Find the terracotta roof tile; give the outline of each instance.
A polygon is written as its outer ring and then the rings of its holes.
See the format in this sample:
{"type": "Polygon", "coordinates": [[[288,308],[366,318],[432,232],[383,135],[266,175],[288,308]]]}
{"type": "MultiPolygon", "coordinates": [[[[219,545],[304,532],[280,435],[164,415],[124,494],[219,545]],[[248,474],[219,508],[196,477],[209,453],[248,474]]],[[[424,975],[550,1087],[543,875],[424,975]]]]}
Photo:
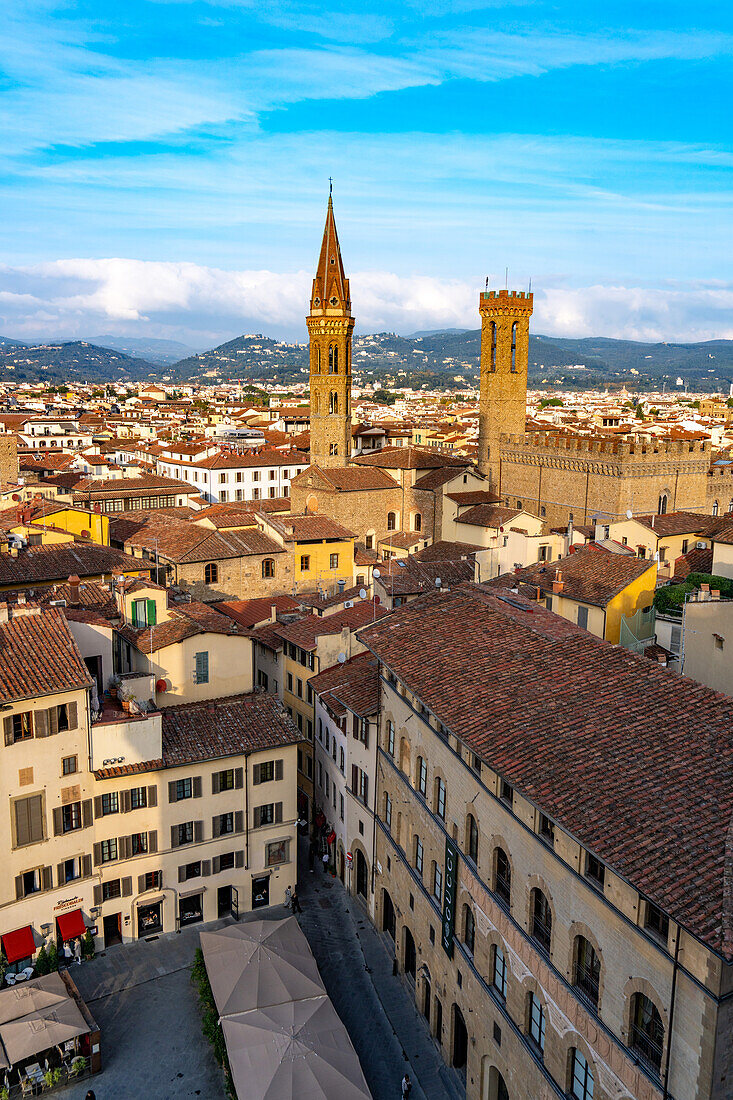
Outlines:
{"type": "Polygon", "coordinates": [[[262,691],[204,702],[162,709],[164,767],[168,767],[291,745],[302,741],[303,737],[275,697],[262,691]]]}
{"type": "Polygon", "coordinates": [[[11,620],[0,624],[0,700],[7,702],[88,687],[92,681],[68,627],[65,617],[60,609],[49,609],[41,612],[38,608],[11,611],[11,620]]]}
{"type": "Polygon", "coordinates": [[[386,447],[372,454],[358,456],[351,461],[362,466],[372,466],[380,468],[429,470],[447,467],[466,467],[472,464],[467,458],[446,455],[431,449],[425,449],[413,446],[406,447],[386,447]]]}
{"type": "Polygon", "coordinates": [[[550,564],[539,562],[517,572],[515,576],[527,583],[539,586],[542,592],[549,594],[553,592],[553,583],[560,573],[563,586],[562,593],[563,597],[602,607],[606,606],[611,599],[631,583],[657,567],[655,562],[624,554],[615,553],[593,546],[579,548],[574,554],[550,564]]]}
{"type": "Polygon", "coordinates": [[[316,695],[320,696],[327,705],[331,705],[334,700],[363,718],[377,713],[379,706],[379,678],[378,663],[372,654],[367,652],[353,657],[344,663],[331,666],[310,679],[309,683],[316,695]]]}

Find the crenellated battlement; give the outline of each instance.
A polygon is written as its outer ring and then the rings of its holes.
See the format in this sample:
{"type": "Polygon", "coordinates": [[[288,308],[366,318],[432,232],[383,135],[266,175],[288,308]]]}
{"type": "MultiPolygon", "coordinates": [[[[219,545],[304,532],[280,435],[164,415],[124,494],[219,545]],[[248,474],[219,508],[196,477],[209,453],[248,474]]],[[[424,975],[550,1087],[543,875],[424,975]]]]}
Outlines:
{"type": "Polygon", "coordinates": [[[529,317],[533,311],[533,296],[532,292],[499,290],[497,291],[484,291],[480,292],[479,313],[488,315],[497,314],[503,315],[512,314],[529,317]]]}
{"type": "Polygon", "coordinates": [[[657,456],[657,460],[674,459],[708,456],[711,444],[706,440],[672,440],[643,443],[596,437],[585,437],[568,435],[555,432],[531,432],[520,434],[502,435],[501,440],[502,447],[521,448],[526,451],[549,452],[563,455],[584,456],[596,458],[602,455],[635,461],[648,461],[650,457],[657,456]]]}

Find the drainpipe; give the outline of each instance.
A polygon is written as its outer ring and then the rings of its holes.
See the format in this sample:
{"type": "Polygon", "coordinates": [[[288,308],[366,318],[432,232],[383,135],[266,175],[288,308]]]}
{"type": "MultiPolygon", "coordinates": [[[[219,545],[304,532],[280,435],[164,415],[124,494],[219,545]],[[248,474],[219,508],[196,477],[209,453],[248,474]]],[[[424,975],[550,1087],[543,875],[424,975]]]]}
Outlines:
{"type": "Polygon", "coordinates": [[[663,1100],[668,1100],[669,1096],[669,1079],[672,1039],[675,1008],[675,999],[677,978],[679,966],[679,959],[681,932],[681,928],[678,924],[677,929],[670,1001],[669,1026],[665,1064],[665,1070],[663,1096],[663,1100]]]}
{"type": "Polygon", "coordinates": [[[245,754],[245,775],[244,779],[245,795],[245,869],[249,869],[249,794],[248,771],[248,765],[249,753],[245,754]]]}

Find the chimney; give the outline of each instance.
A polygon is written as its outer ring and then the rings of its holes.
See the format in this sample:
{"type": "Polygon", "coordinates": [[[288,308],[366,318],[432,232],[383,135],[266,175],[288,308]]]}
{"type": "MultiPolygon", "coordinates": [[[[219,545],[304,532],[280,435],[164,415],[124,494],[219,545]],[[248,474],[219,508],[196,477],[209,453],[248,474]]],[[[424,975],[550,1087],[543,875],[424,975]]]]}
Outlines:
{"type": "Polygon", "coordinates": [[[0,602],[0,624],[7,623],[9,620],[9,615],[8,606],[7,602],[0,602]]]}
{"type": "Polygon", "coordinates": [[[345,580],[341,579],[337,581],[338,589],[338,594],[341,595],[344,593],[346,584],[345,580]]]}
{"type": "Polygon", "coordinates": [[[270,608],[270,617],[269,621],[273,623],[277,621],[277,606],[273,603],[270,608]]]}
{"type": "Polygon", "coordinates": [[[68,581],[70,592],[70,603],[73,605],[79,603],[80,583],[80,579],[78,575],[74,574],[69,576],[68,581]]]}
{"type": "Polygon", "coordinates": [[[553,581],[553,593],[557,594],[562,593],[564,587],[564,583],[562,577],[561,570],[557,569],[555,574],[555,578],[553,581]]]}
{"type": "Polygon", "coordinates": [[[717,600],[720,599],[720,591],[718,590],[712,590],[711,593],[712,598],[717,600]]]}

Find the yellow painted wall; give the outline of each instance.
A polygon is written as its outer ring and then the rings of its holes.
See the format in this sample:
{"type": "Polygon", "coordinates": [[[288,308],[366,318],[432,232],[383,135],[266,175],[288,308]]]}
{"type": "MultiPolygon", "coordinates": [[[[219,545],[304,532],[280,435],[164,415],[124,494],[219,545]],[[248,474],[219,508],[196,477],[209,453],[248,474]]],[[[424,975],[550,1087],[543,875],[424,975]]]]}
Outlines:
{"type": "Polygon", "coordinates": [[[34,525],[59,528],[77,536],[87,533],[92,541],[100,545],[109,545],[109,519],[108,515],[87,512],[69,508],[34,520],[34,525]]]}
{"type": "Polygon", "coordinates": [[[326,541],[319,543],[309,542],[288,544],[292,549],[297,590],[302,592],[314,589],[319,583],[329,591],[333,590],[339,580],[344,580],[348,588],[353,584],[354,570],[354,558],[353,539],[339,541],[326,541]],[[338,566],[331,569],[330,558],[332,554],[338,554],[338,566]],[[301,556],[307,556],[309,560],[307,571],[301,569],[301,556]]]}
{"type": "Polygon", "coordinates": [[[622,617],[632,615],[638,610],[651,606],[653,599],[657,581],[657,564],[652,562],[649,569],[638,578],[632,582],[611,600],[606,609],[606,620],[605,639],[617,645],[620,637],[620,626],[622,617]]]}

